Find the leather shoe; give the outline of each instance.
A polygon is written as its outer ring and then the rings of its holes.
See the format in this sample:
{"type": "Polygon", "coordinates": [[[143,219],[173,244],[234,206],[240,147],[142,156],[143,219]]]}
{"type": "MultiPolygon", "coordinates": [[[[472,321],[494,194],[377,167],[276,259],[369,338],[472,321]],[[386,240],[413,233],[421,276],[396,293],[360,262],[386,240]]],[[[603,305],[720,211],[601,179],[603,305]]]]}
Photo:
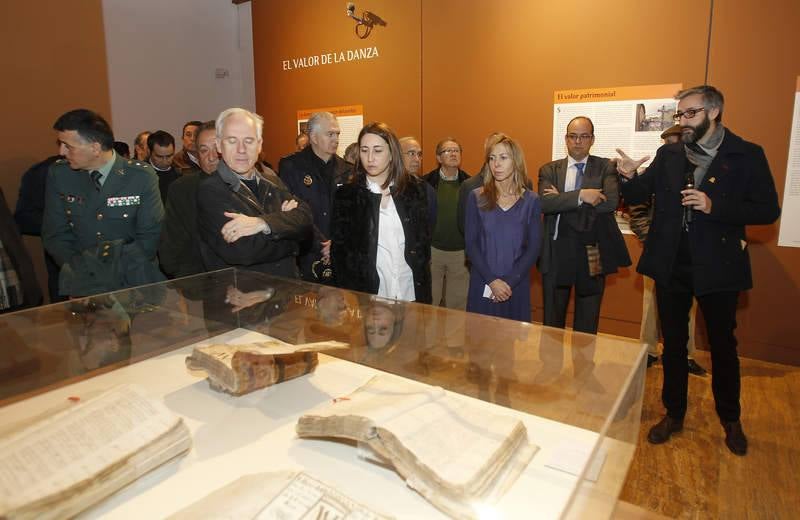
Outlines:
{"type": "Polygon", "coordinates": [[[649,368],[653,365],[658,361],[658,356],[647,353],[647,368],[649,368]]]}
{"type": "Polygon", "coordinates": [[[726,434],[725,443],[729,450],[736,455],[743,456],[747,454],[748,442],[742,428],[740,421],[731,421],[729,422],[723,421],[722,425],[726,434]]]}
{"type": "Polygon", "coordinates": [[[662,420],[652,427],[649,431],[647,439],[652,444],[661,444],[667,442],[672,434],[682,431],[683,427],[683,420],[678,420],[666,415],[662,420]]]}
{"type": "Polygon", "coordinates": [[[708,372],[701,366],[692,358],[688,358],[688,373],[699,376],[705,376],[708,372]]]}

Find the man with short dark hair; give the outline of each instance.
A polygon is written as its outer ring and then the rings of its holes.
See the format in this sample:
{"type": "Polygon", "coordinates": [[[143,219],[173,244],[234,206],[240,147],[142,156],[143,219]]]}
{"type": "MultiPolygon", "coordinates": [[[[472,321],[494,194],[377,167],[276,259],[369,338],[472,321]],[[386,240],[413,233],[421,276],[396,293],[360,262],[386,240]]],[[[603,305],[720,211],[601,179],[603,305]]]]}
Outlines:
{"type": "Polygon", "coordinates": [[[716,410],[725,432],[725,444],[731,452],[742,457],[749,446],[740,421],[740,372],[735,333],[738,293],[752,288],[752,276],[745,231],[745,225],[772,224],[780,214],[776,189],[763,148],[740,138],[721,124],[725,98],[719,90],[707,84],[678,92],[678,109],[674,117],[681,126],[681,143],[662,145],[650,166],[641,175],[636,172],[647,157],[634,161],[621,151],[617,166],[622,182],[622,193],[629,204],[643,203],[654,195],[654,216],[637,270],[655,280],[658,311],[664,337],[662,400],[667,412],[665,417],[648,431],[648,442],[655,444],[667,442],[673,434],[681,431],[687,407],[688,379],[687,354],[688,316],[694,296],[705,319],[712,359],[712,387],[716,410]]]}
{"type": "Polygon", "coordinates": [[[64,113],[52,126],[57,133],[60,153],[64,158],[55,162],[50,168],[46,185],[46,199],[42,230],[43,245],[61,267],[59,283],[60,294],[66,296],[86,296],[163,280],[155,259],[163,214],[163,209],[158,190],[158,179],[149,164],[120,158],[113,150],[113,134],[107,122],[99,115],[84,108],[64,113]]]}
{"type": "Polygon", "coordinates": [[[399,139],[400,144],[403,155],[403,162],[408,173],[417,177],[421,175],[421,169],[422,151],[421,146],[415,137],[408,136],[399,139]]]}
{"type": "Polygon", "coordinates": [[[214,120],[202,124],[197,134],[196,140],[198,153],[199,170],[182,176],[169,186],[165,209],[165,216],[159,249],[159,258],[162,268],[167,275],[175,278],[205,272],[199,249],[199,239],[197,229],[197,210],[196,195],[199,184],[215,172],[219,163],[219,156],[216,146],[216,133],[214,120]]]}
{"type": "Polygon", "coordinates": [[[460,168],[462,153],[461,145],[453,137],[447,137],[439,142],[436,147],[437,167],[423,177],[435,192],[437,207],[436,223],[432,234],[431,253],[432,305],[439,306],[443,299],[447,308],[464,310],[466,305],[469,275],[466,265],[464,235],[459,231],[458,217],[459,188],[470,176],[460,168]]]}
{"type": "Polygon", "coordinates": [[[159,130],[149,135],[147,139],[147,144],[149,152],[149,162],[158,176],[159,182],[159,189],[163,203],[165,202],[170,184],[176,180],[180,175],[174,166],[173,160],[175,155],[175,141],[172,135],[163,130],[159,130]]]}
{"type": "Polygon", "coordinates": [[[294,198],[279,182],[273,172],[261,173],[255,169],[262,146],[263,118],[242,108],[231,108],[222,112],[216,120],[216,146],[222,157],[216,172],[198,185],[197,197],[199,246],[205,269],[212,270],[233,266],[268,274],[293,278],[297,276],[296,258],[299,252],[299,244],[310,234],[313,220],[310,209],[307,204],[294,198]]]}
{"type": "Polygon", "coordinates": [[[173,165],[180,176],[189,170],[198,167],[196,141],[196,137],[198,130],[202,125],[201,121],[194,120],[185,123],[182,130],[182,149],[174,155],[173,161],[173,165]]]}
{"type": "Polygon", "coordinates": [[[595,138],[593,122],[587,117],[577,116],[567,124],[565,139],[568,157],[544,164],[539,171],[539,186],[545,230],[539,268],[542,274],[543,288],[544,325],[565,328],[567,308],[573,287],[575,294],[575,311],[572,330],[594,334],[598,331],[600,311],[606,276],[631,263],[625,243],[614,216],[618,201],[618,182],[613,161],[589,154],[595,138]]]}
{"type": "Polygon", "coordinates": [[[331,216],[335,189],[344,182],[352,167],[336,154],[339,142],[340,126],[335,116],[328,112],[313,113],[309,119],[307,129],[310,144],[303,149],[281,159],[279,163],[279,174],[293,195],[306,202],[313,212],[314,224],[314,237],[304,244],[299,261],[301,277],[305,280],[318,283],[327,283],[331,281],[330,259],[331,216]]]}

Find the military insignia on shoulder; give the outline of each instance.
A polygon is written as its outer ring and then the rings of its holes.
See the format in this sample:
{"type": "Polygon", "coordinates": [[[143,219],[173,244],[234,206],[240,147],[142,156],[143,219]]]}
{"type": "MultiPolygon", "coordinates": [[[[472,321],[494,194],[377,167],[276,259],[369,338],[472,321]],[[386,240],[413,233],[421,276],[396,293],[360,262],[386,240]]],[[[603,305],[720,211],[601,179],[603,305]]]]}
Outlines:
{"type": "Polygon", "coordinates": [[[116,207],[129,206],[140,205],[140,195],[132,195],[134,196],[112,197],[107,198],[107,207],[116,207]]]}
{"type": "Polygon", "coordinates": [[[310,186],[313,184],[313,180],[311,176],[307,174],[307,175],[304,176],[303,182],[305,186],[310,186]]]}

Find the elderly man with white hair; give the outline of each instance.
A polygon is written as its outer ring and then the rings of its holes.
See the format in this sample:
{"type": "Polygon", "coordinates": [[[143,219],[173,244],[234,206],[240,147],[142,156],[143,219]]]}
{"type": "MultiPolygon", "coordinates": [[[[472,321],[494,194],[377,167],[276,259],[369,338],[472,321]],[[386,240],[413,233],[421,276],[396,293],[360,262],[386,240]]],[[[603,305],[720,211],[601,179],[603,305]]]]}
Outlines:
{"type": "Polygon", "coordinates": [[[221,157],[216,173],[203,181],[197,190],[198,222],[201,255],[206,271],[233,266],[283,277],[297,277],[296,259],[301,243],[311,231],[312,216],[308,205],[294,198],[271,171],[261,173],[255,169],[262,146],[263,118],[242,108],[231,108],[222,112],[216,120],[216,145],[221,157]]]}

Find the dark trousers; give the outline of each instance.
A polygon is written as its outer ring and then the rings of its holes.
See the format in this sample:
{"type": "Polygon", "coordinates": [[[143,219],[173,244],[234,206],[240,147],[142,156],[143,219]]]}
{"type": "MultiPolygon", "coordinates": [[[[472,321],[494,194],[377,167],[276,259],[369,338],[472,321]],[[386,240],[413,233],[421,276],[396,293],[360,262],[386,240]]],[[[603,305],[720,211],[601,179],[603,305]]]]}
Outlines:
{"type": "MultiPolygon", "coordinates": [[[[738,421],[740,417],[740,371],[735,334],[738,291],[728,291],[699,296],[695,296],[706,323],[711,352],[712,368],[712,387],[717,415],[723,421],[738,421]]],[[[693,292],[688,289],[657,285],[656,290],[658,312],[664,339],[663,362],[664,380],[662,390],[662,402],[671,418],[682,420],[687,408],[688,377],[687,350],[689,312],[692,304],[693,292]]]]}
{"type": "MultiPolygon", "coordinates": [[[[559,285],[555,273],[548,273],[543,275],[543,287],[544,325],[560,328],[565,328],[568,302],[573,285],[559,285]]],[[[573,325],[574,331],[596,334],[598,329],[600,309],[604,288],[604,274],[597,277],[599,285],[599,293],[582,296],[578,290],[575,295],[575,311],[573,325]]]]}

